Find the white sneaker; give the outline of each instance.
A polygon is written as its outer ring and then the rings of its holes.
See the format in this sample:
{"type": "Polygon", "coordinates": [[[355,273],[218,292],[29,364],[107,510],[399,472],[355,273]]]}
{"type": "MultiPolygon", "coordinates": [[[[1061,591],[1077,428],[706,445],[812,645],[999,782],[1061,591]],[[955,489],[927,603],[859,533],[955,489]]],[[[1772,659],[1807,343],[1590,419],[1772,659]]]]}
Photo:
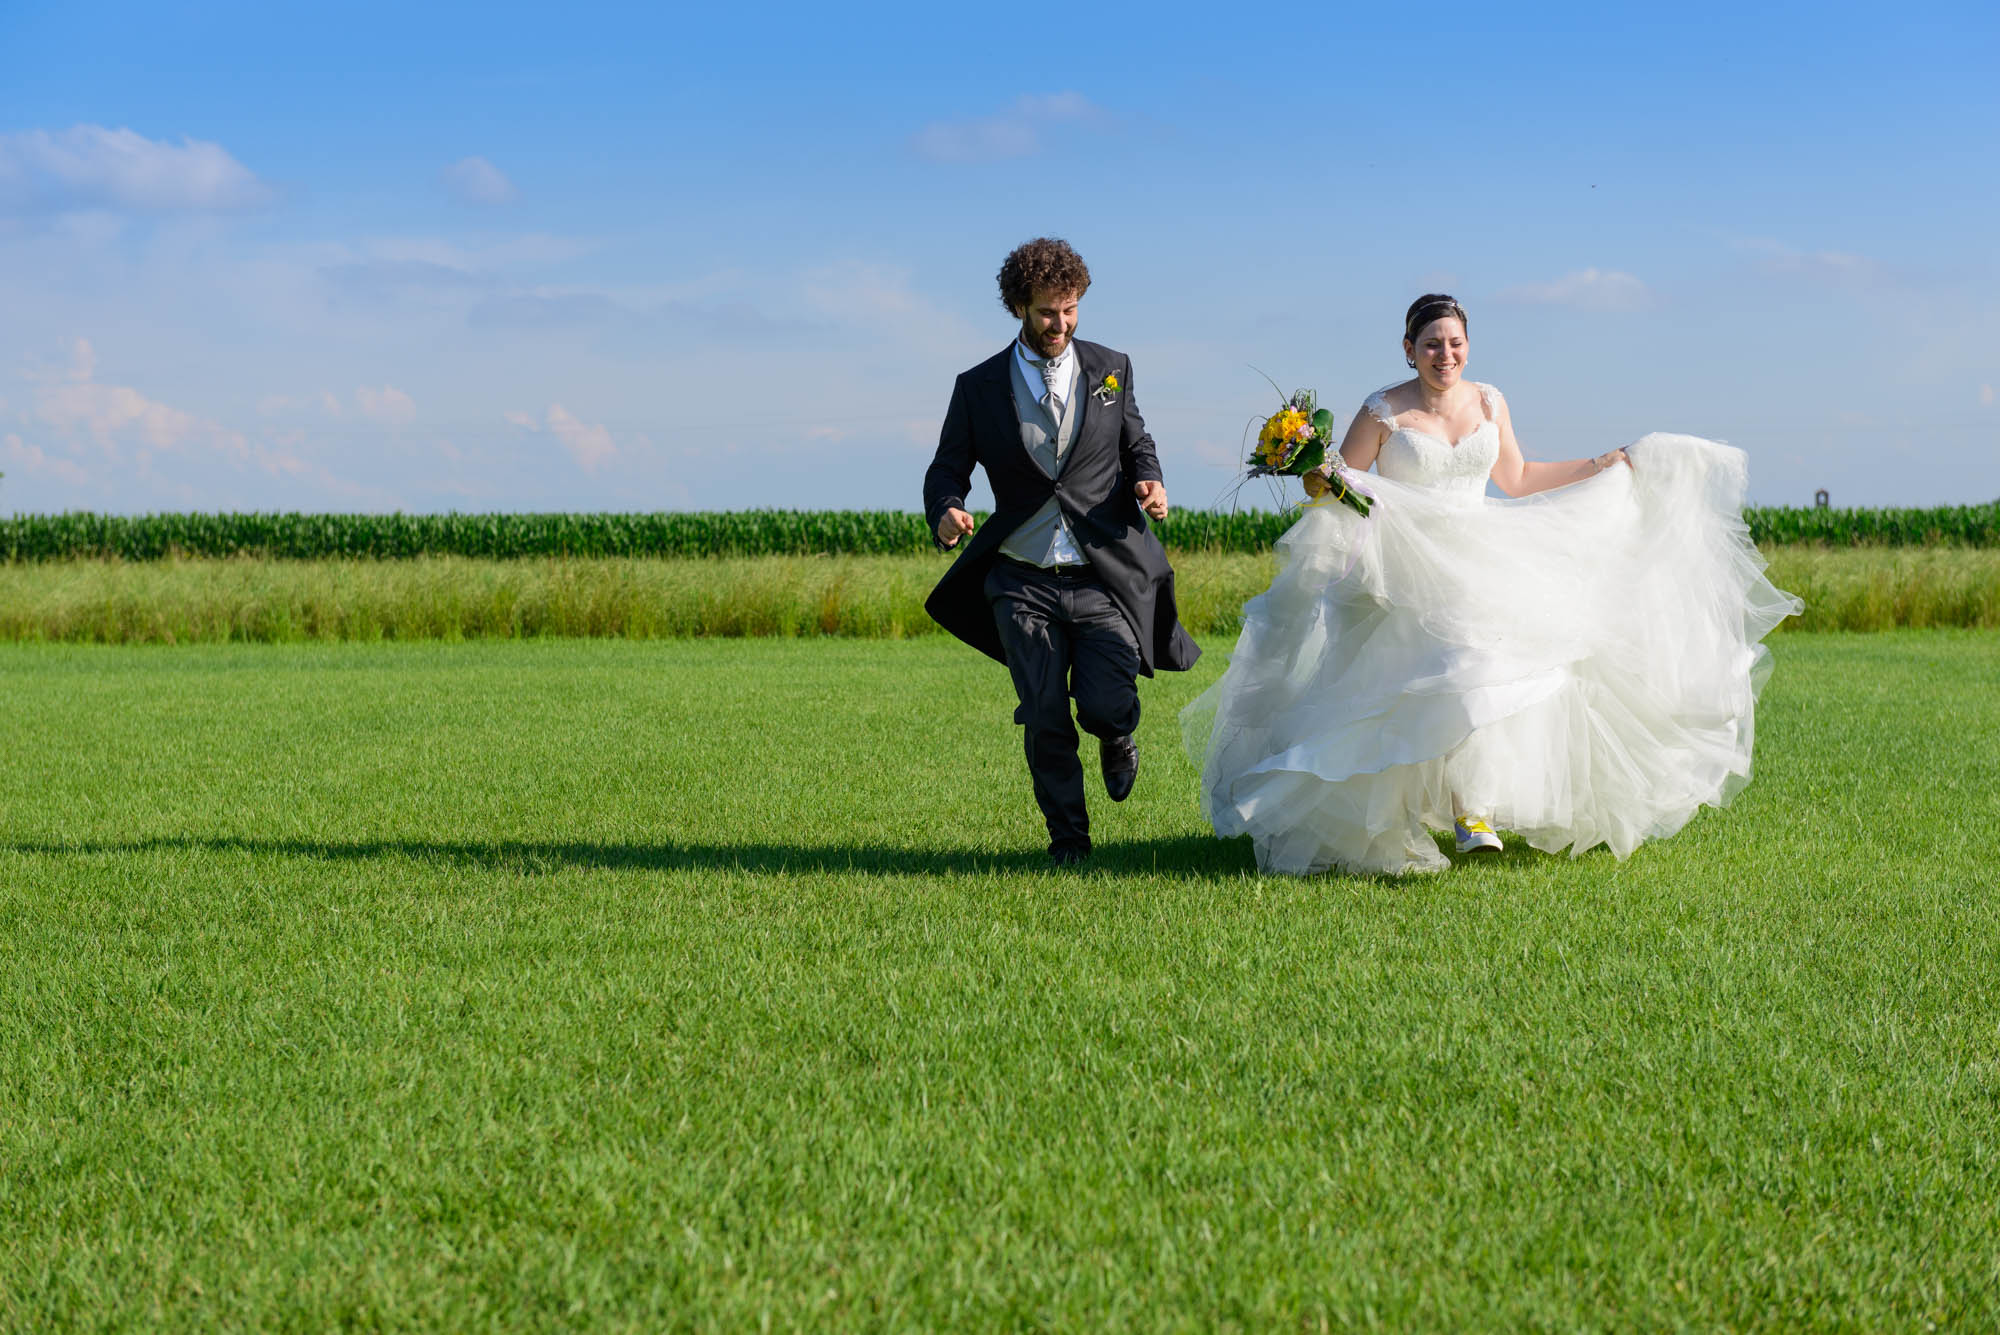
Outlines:
{"type": "Polygon", "coordinates": [[[1483,851],[1499,851],[1502,847],[1502,841],[1487,822],[1475,816],[1463,815],[1456,820],[1454,828],[1457,852],[1461,854],[1483,851]]]}

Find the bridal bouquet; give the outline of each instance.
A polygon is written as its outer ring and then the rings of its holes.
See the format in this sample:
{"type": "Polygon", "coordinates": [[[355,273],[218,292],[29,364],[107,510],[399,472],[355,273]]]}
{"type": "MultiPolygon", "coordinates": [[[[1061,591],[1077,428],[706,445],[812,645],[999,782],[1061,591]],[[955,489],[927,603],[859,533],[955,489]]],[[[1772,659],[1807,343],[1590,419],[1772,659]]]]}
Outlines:
{"type": "Polygon", "coordinates": [[[1327,478],[1328,488],[1336,498],[1365,517],[1370,511],[1371,497],[1351,486],[1332,439],[1334,417],[1329,410],[1317,407],[1315,391],[1301,390],[1286,398],[1279,411],[1264,419],[1248,464],[1248,476],[1302,476],[1317,469],[1327,478]]]}

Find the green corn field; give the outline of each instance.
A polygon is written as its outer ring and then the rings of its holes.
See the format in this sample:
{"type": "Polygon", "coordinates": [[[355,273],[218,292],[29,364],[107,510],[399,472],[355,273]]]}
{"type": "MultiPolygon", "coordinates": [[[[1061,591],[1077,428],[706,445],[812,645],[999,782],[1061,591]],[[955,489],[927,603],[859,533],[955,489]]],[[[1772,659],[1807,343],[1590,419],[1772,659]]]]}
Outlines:
{"type": "MultiPolygon", "coordinates": [[[[932,544],[922,516],[904,511],[756,511],[720,512],[488,514],[283,514],[235,513],[123,516],[82,513],[20,515],[0,520],[0,560],[26,562],[87,558],[145,562],[165,558],[251,556],[288,560],[385,559],[449,556],[497,559],[568,557],[633,557],[666,558],[827,555],[882,556],[928,552],[932,544]]],[[[2000,501],[1990,504],[1926,509],[1826,509],[1759,507],[1744,512],[1753,539],[1763,545],[2000,547],[2000,501]]],[[[1166,546],[1179,550],[1250,552],[1268,549],[1290,523],[1296,511],[1178,511],[1156,528],[1166,546]]]]}

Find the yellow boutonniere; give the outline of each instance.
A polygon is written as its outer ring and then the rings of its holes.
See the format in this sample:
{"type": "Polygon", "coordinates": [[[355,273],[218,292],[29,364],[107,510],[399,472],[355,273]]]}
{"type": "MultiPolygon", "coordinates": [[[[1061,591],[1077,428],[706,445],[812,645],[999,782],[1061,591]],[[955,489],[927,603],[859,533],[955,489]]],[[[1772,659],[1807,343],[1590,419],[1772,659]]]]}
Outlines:
{"type": "Polygon", "coordinates": [[[1122,386],[1115,374],[1108,371],[1093,391],[1094,396],[1101,404],[1108,405],[1121,390],[1122,386]]]}

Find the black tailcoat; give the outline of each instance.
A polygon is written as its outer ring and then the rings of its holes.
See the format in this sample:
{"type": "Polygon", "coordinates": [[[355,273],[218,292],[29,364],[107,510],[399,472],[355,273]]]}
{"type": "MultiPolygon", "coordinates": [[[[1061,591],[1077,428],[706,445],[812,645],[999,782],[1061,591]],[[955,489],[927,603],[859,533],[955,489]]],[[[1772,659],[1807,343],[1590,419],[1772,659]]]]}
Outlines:
{"type": "Polygon", "coordinates": [[[1015,344],[958,376],[924,489],[926,519],[934,536],[947,507],[963,508],[975,463],[985,468],[997,506],[928,598],[925,610],[948,631],[996,659],[1007,661],[983,585],[1003,540],[1055,495],[1071,532],[1137,635],[1142,673],[1191,668],[1201,651],[1177,621],[1173,572],[1134,495],[1136,482],[1163,480],[1153,443],[1134,402],[1129,358],[1102,345],[1076,339],[1078,366],[1076,410],[1083,412],[1057,477],[1049,477],[1024,445],[1009,374],[1015,344]],[[1107,373],[1116,376],[1117,392],[1099,394],[1107,373]]]}

